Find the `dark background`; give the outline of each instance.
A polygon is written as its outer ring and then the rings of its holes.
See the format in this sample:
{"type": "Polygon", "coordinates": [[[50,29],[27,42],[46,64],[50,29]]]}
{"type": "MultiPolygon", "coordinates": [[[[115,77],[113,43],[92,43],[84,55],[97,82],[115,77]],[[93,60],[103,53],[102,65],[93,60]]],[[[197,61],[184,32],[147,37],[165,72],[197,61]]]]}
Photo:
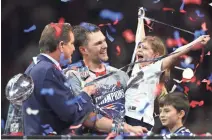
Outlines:
{"type": "MultiPolygon", "coordinates": [[[[130,43],[126,42],[121,33],[127,29],[131,29],[135,35],[136,31],[137,25],[137,12],[139,7],[143,6],[147,9],[146,16],[153,18],[166,23],[172,25],[194,32],[196,30],[200,30],[202,22],[206,22],[208,30],[207,33],[212,35],[212,8],[209,4],[210,0],[203,0],[201,5],[190,4],[185,6],[184,10],[187,11],[185,14],[178,12],[183,1],[179,0],[162,0],[158,3],[154,4],[152,0],[72,0],[69,2],[62,2],[59,0],[2,0],[2,45],[1,49],[2,63],[2,81],[1,100],[2,120],[5,121],[7,116],[8,102],[5,96],[5,87],[10,78],[16,74],[23,73],[32,60],[32,57],[37,55],[39,51],[37,47],[40,35],[45,25],[51,22],[57,22],[61,17],[65,18],[65,22],[68,22],[74,25],[80,24],[82,22],[90,22],[98,25],[100,24],[113,23],[112,21],[103,19],[99,16],[99,12],[103,9],[108,9],[117,12],[121,12],[124,17],[118,24],[112,26],[117,30],[115,34],[111,32],[108,26],[101,27],[103,33],[107,31],[115,40],[111,43],[108,39],[108,53],[110,58],[109,63],[113,66],[119,68],[129,63],[135,46],[134,42],[130,43]],[[30,28],[34,24],[37,29],[28,33],[24,33],[24,29],[30,28]],[[196,9],[200,10],[205,15],[202,19],[195,14],[196,9]],[[167,7],[175,9],[175,12],[161,10],[163,7],[167,7]],[[121,54],[117,56],[116,48],[117,44],[121,49],[121,54]],[[194,22],[188,19],[190,16],[197,20],[194,22]]],[[[189,87],[190,90],[188,94],[190,100],[204,101],[204,106],[193,108],[190,112],[187,120],[186,125],[193,133],[203,133],[208,132],[212,133],[212,92],[206,89],[206,84],[202,82],[200,86],[194,83],[189,83],[180,85],[183,87],[185,85],[189,87]]],[[[154,22],[153,30],[149,30],[149,28],[145,26],[146,34],[149,35],[156,35],[161,37],[164,41],[169,37],[173,38],[173,32],[177,30],[154,22]]],[[[195,76],[201,81],[204,79],[208,79],[212,71],[212,55],[207,55],[197,69],[195,76]]],[[[170,90],[175,83],[172,79],[175,78],[181,81],[182,75],[182,71],[173,68],[171,72],[171,78],[167,83],[167,88],[170,90]]],[[[189,53],[189,54],[193,59],[192,63],[196,65],[200,61],[201,50],[189,53]]],[[[193,40],[195,36],[181,31],[179,35],[189,42],[193,40]]],[[[212,45],[208,44],[204,50],[205,54],[209,51],[211,51],[212,45]]],[[[180,66],[179,64],[180,60],[175,64],[180,66]]],[[[171,52],[172,48],[168,50],[171,52]]],[[[76,61],[77,57],[73,59],[76,61]]]]}

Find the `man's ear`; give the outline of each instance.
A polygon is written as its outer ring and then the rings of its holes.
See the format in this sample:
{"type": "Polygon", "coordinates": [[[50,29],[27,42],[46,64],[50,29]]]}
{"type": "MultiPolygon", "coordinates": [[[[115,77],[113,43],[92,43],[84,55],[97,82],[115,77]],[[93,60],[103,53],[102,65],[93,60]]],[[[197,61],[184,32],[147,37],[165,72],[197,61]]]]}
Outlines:
{"type": "Polygon", "coordinates": [[[81,46],[80,45],[79,50],[81,54],[85,54],[87,52],[85,47],[83,46],[81,46]]]}
{"type": "Polygon", "coordinates": [[[58,45],[58,50],[59,48],[60,52],[63,52],[63,48],[64,42],[62,41],[60,41],[58,45]]]}

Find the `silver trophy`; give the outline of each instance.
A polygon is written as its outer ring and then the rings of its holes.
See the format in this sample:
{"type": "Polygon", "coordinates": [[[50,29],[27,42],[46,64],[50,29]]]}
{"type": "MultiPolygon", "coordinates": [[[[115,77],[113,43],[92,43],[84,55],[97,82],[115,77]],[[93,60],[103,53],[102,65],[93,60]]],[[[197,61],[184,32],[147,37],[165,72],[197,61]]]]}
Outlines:
{"type": "Polygon", "coordinates": [[[4,134],[8,135],[12,134],[19,133],[23,134],[23,122],[22,105],[23,101],[27,99],[31,94],[32,93],[34,88],[34,84],[32,78],[28,76],[25,74],[18,74],[11,78],[7,84],[5,92],[6,96],[6,97],[10,102],[10,104],[8,112],[7,120],[5,128],[4,134]]]}

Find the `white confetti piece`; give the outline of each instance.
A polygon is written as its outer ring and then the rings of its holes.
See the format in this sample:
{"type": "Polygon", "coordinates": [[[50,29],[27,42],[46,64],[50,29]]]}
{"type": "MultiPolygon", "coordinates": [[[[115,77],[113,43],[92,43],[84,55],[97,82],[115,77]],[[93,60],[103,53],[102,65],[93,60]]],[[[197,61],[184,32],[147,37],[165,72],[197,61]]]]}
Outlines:
{"type": "Polygon", "coordinates": [[[39,111],[40,110],[32,110],[32,109],[28,107],[26,110],[27,114],[30,115],[37,115],[39,111]]]}
{"type": "Polygon", "coordinates": [[[194,73],[192,69],[188,68],[186,68],[183,72],[182,74],[183,78],[187,79],[191,79],[194,75],[194,73]]]}

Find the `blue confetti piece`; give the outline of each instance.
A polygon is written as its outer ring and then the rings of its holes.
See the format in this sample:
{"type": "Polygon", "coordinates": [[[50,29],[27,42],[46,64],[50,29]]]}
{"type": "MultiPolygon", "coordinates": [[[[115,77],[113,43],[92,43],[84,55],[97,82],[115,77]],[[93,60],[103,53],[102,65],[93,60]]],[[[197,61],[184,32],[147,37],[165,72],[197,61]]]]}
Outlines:
{"type": "Polygon", "coordinates": [[[98,114],[97,115],[97,119],[101,119],[103,116],[104,115],[98,114]]]}
{"type": "Polygon", "coordinates": [[[71,0],[61,0],[61,2],[69,2],[71,0]]]}
{"type": "Polygon", "coordinates": [[[182,92],[184,91],[184,89],[178,85],[177,86],[176,88],[182,92]]]}
{"type": "Polygon", "coordinates": [[[5,122],[2,118],[1,120],[1,129],[4,130],[5,126],[5,122]]]}
{"type": "Polygon", "coordinates": [[[183,10],[184,9],[184,5],[185,5],[183,1],[181,7],[180,5],[180,10],[183,10]]]}
{"type": "Polygon", "coordinates": [[[79,99],[81,99],[81,96],[76,96],[76,97],[66,102],[67,105],[72,105],[78,102],[79,99]]]}
{"type": "Polygon", "coordinates": [[[152,2],[155,4],[161,2],[159,1],[161,0],[156,0],[152,2]]]}
{"type": "Polygon", "coordinates": [[[34,25],[33,24],[30,28],[26,29],[24,29],[25,34],[26,33],[30,32],[34,30],[36,30],[36,26],[34,25]]]}
{"type": "Polygon", "coordinates": [[[106,31],[106,35],[108,39],[112,42],[114,41],[114,38],[108,34],[107,29],[106,31]]]}
{"type": "Polygon", "coordinates": [[[145,110],[145,109],[151,104],[147,102],[144,107],[144,108],[139,111],[142,115],[143,114],[145,110]]]}
{"type": "Polygon", "coordinates": [[[117,21],[119,21],[123,19],[123,14],[120,12],[114,12],[112,11],[107,9],[103,9],[100,13],[100,17],[104,19],[109,19],[113,21],[119,20],[117,21]]]}
{"type": "Polygon", "coordinates": [[[122,135],[118,135],[113,139],[116,140],[121,140],[125,137],[122,135]]]}
{"type": "Polygon", "coordinates": [[[208,79],[212,84],[212,72],[211,74],[208,78],[208,79]]]}
{"type": "Polygon", "coordinates": [[[204,35],[206,34],[204,30],[196,30],[194,33],[195,38],[193,39],[197,39],[199,36],[204,35]]]}
{"type": "Polygon", "coordinates": [[[52,133],[54,130],[53,131],[52,127],[48,127],[50,128],[44,130],[45,133],[48,134],[52,133]]]}
{"type": "Polygon", "coordinates": [[[201,14],[199,10],[195,10],[195,12],[197,15],[197,16],[202,18],[203,16],[204,18],[204,14],[201,14]]]}
{"type": "MultiPolygon", "coordinates": [[[[174,36],[175,40],[179,40],[181,38],[180,37],[179,31],[174,31],[174,36]]],[[[178,47],[182,46],[182,43],[179,41],[178,42],[178,47]]]]}
{"type": "Polygon", "coordinates": [[[110,25],[108,25],[109,28],[111,32],[115,33],[116,31],[117,30],[110,25]]]}
{"type": "Polygon", "coordinates": [[[96,121],[97,117],[98,116],[94,116],[90,118],[91,123],[92,122],[96,121]]]}
{"type": "Polygon", "coordinates": [[[44,124],[46,125],[42,125],[41,124],[42,128],[46,128],[51,126],[48,124],[44,124]]]}
{"type": "Polygon", "coordinates": [[[50,96],[54,95],[54,90],[51,88],[45,88],[41,89],[41,93],[40,91],[41,95],[52,95],[50,96]]]}
{"type": "Polygon", "coordinates": [[[90,31],[92,31],[96,28],[93,26],[92,26],[89,24],[85,22],[81,22],[83,23],[80,23],[80,26],[85,28],[90,31]]]}
{"type": "Polygon", "coordinates": [[[180,62],[181,66],[184,68],[189,68],[194,69],[195,67],[195,65],[193,64],[187,64],[183,62],[180,62]]]}

